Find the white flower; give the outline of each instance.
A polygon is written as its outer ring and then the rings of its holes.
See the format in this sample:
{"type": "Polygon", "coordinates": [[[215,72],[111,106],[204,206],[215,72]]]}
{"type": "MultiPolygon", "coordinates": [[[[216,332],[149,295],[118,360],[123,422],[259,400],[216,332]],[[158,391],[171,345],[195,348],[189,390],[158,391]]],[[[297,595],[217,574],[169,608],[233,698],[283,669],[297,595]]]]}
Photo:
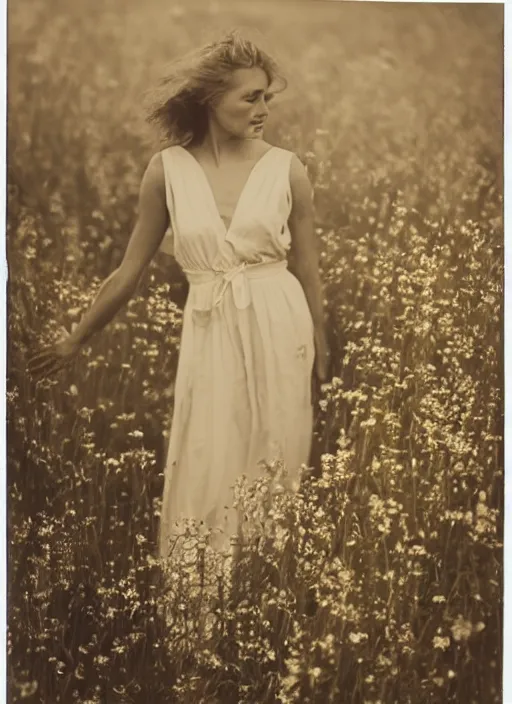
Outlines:
{"type": "Polygon", "coordinates": [[[368,634],[360,632],[356,633],[351,632],[349,635],[349,640],[353,643],[357,644],[364,640],[368,640],[368,634]]]}
{"type": "Polygon", "coordinates": [[[432,641],[433,647],[438,649],[445,650],[450,646],[450,639],[449,637],[445,637],[443,638],[439,636],[435,636],[432,641]]]}
{"type": "Polygon", "coordinates": [[[473,629],[470,621],[465,621],[460,613],[451,628],[452,635],[455,641],[467,640],[471,634],[473,629]]]}

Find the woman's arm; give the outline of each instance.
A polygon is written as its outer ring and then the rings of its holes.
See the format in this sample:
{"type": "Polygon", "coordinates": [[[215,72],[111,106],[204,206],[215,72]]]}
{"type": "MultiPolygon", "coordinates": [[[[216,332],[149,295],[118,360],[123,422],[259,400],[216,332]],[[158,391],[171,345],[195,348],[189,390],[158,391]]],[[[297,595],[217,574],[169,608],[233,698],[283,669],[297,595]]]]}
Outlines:
{"type": "Polygon", "coordinates": [[[328,373],[329,355],[325,326],[323,306],[323,288],[320,276],[318,248],[315,236],[314,217],[313,189],[304,166],[297,156],[293,155],[290,166],[290,183],[292,195],[292,206],[288,222],[292,240],[290,250],[291,260],[289,268],[301,283],[307,299],[315,329],[316,367],[318,375],[321,381],[325,381],[328,373]]]}
{"type": "Polygon", "coordinates": [[[151,158],[142,179],[140,188],[137,219],[121,264],[103,282],[91,306],[69,337],[69,342],[76,345],[84,344],[93,334],[102,329],[131,298],[145,269],[157,251],[169,224],[169,217],[166,205],[164,172],[161,155],[157,152],[151,158]]]}

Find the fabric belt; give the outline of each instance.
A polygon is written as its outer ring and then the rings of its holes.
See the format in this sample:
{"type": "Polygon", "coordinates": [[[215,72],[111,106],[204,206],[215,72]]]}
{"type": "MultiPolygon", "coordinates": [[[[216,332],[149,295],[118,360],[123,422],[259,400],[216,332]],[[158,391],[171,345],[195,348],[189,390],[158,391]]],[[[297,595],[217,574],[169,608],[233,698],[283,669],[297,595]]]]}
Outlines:
{"type": "Polygon", "coordinates": [[[227,270],[217,270],[213,269],[201,270],[183,270],[190,284],[194,285],[217,281],[221,283],[220,288],[211,306],[207,308],[193,307],[193,316],[196,322],[205,324],[209,321],[213,309],[219,306],[228,287],[231,283],[235,305],[240,310],[248,307],[251,301],[251,293],[248,279],[264,277],[276,274],[287,269],[287,259],[275,261],[250,264],[246,262],[227,270]]]}

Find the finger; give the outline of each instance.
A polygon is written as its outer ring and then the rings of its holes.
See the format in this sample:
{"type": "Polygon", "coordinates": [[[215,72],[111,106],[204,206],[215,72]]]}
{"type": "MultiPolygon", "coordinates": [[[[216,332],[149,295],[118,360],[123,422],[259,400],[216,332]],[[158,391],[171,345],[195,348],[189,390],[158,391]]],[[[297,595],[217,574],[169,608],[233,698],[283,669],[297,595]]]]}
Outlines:
{"type": "Polygon", "coordinates": [[[56,359],[54,355],[49,355],[44,358],[40,359],[36,362],[29,362],[28,368],[31,374],[36,374],[43,373],[55,363],[56,359]]]}
{"type": "Polygon", "coordinates": [[[43,379],[48,378],[54,375],[63,369],[65,365],[60,364],[56,364],[41,372],[36,375],[33,375],[33,380],[37,383],[43,379]]]}
{"type": "Polygon", "coordinates": [[[52,347],[48,347],[33,354],[29,357],[29,362],[36,365],[50,358],[55,356],[55,352],[52,347]]]}
{"type": "Polygon", "coordinates": [[[319,383],[323,383],[325,381],[326,375],[325,370],[325,366],[323,362],[319,360],[316,365],[315,368],[315,372],[318,379],[319,383]]]}
{"type": "Polygon", "coordinates": [[[33,382],[37,384],[39,382],[43,379],[47,378],[49,375],[47,371],[43,372],[40,372],[36,374],[31,374],[30,377],[33,382]]]}
{"type": "Polygon", "coordinates": [[[31,371],[31,375],[36,381],[44,377],[50,376],[54,374],[65,367],[69,366],[72,360],[67,360],[57,359],[53,359],[48,361],[48,363],[43,367],[31,371]]]}
{"type": "Polygon", "coordinates": [[[322,383],[322,384],[326,382],[328,378],[328,376],[327,372],[325,368],[322,368],[318,374],[320,383],[322,383]]]}
{"type": "Polygon", "coordinates": [[[68,368],[71,365],[73,360],[70,358],[61,358],[57,360],[56,361],[54,367],[54,372],[58,372],[62,369],[68,368]]]}
{"type": "Polygon", "coordinates": [[[67,359],[59,355],[57,355],[53,349],[49,349],[29,359],[27,364],[28,368],[32,370],[36,373],[45,369],[48,365],[61,362],[65,364],[67,363],[67,359]]]}
{"type": "Polygon", "coordinates": [[[28,361],[27,368],[30,374],[39,374],[49,367],[52,362],[51,358],[46,358],[48,359],[40,360],[36,363],[28,361]]]}
{"type": "Polygon", "coordinates": [[[37,382],[43,378],[50,376],[54,372],[55,366],[54,364],[47,364],[44,368],[40,368],[35,371],[30,370],[30,375],[33,380],[37,382]]]}
{"type": "Polygon", "coordinates": [[[44,350],[38,352],[31,355],[28,360],[30,364],[36,364],[46,359],[51,355],[51,351],[49,350],[44,350]]]}

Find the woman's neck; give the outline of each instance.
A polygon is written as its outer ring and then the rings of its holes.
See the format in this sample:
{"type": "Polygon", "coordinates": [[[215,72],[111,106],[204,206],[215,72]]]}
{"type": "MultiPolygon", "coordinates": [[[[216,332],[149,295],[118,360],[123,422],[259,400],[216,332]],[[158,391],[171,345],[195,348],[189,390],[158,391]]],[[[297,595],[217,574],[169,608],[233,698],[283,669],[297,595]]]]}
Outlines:
{"type": "Polygon", "coordinates": [[[204,154],[208,154],[214,160],[217,165],[221,162],[232,157],[238,158],[249,157],[251,151],[251,139],[235,137],[223,131],[216,129],[214,125],[210,124],[209,128],[204,138],[201,143],[197,145],[197,149],[204,154]]]}

